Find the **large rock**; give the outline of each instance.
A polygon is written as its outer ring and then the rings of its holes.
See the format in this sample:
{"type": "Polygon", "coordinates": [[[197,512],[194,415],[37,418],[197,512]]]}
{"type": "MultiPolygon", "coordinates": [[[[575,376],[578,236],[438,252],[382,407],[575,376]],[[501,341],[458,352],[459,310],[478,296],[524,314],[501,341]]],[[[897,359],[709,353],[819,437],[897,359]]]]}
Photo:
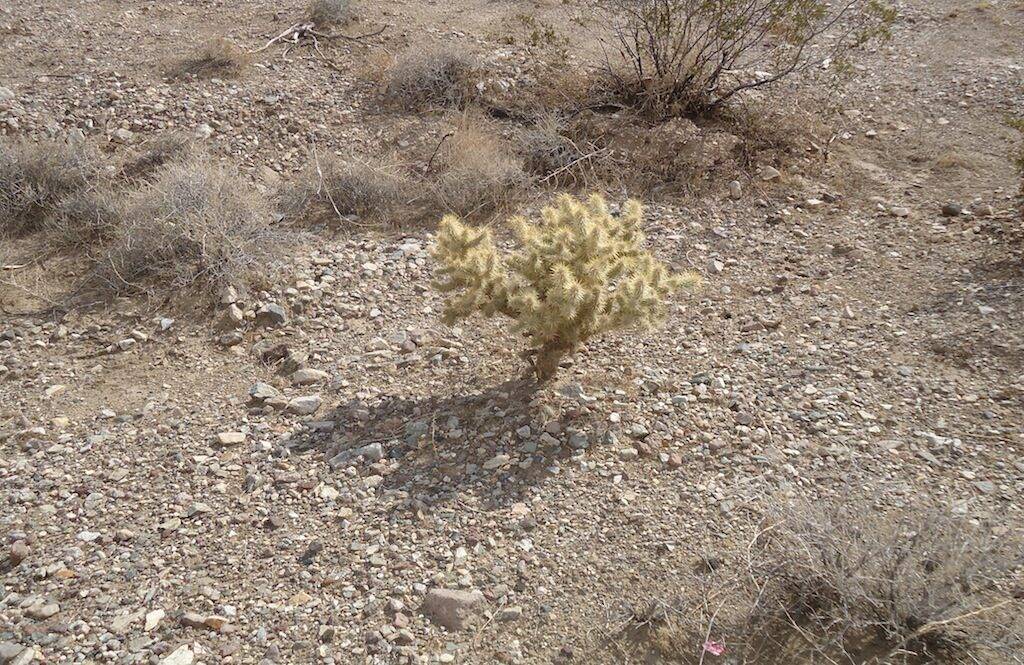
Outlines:
{"type": "Polygon", "coordinates": [[[435,623],[451,631],[459,631],[464,630],[474,624],[485,604],[485,598],[479,590],[465,591],[435,588],[428,592],[421,607],[422,613],[435,623]]]}

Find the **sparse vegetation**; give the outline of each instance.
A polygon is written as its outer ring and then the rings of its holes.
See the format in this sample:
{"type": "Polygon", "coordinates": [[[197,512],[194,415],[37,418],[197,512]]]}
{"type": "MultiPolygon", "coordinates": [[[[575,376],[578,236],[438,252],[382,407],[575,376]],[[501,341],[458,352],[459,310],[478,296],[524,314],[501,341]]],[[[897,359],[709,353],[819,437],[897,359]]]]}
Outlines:
{"type": "Polygon", "coordinates": [[[202,78],[219,77],[231,78],[240,76],[250,64],[251,56],[236,44],[225,38],[215,38],[199,44],[193,52],[181,58],[174,59],[166,65],[166,75],[173,79],[182,79],[192,77],[202,78]]]}
{"type": "Polygon", "coordinates": [[[83,222],[87,224],[90,216],[87,212],[104,205],[93,199],[93,190],[104,185],[109,178],[102,155],[89,144],[47,140],[36,143],[24,139],[14,140],[0,140],[0,235],[18,235],[44,229],[54,225],[71,226],[80,221],[75,215],[84,214],[83,222]]]}
{"type": "Polygon", "coordinates": [[[737,94],[769,85],[827,63],[835,66],[849,49],[885,32],[895,15],[878,0],[851,0],[834,5],[822,0],[603,0],[615,32],[614,56],[610,56],[604,70],[604,85],[612,96],[652,116],[697,115],[716,110],[737,94]]]}
{"type": "Polygon", "coordinates": [[[121,176],[129,180],[144,179],[152,178],[163,167],[173,162],[186,161],[200,154],[200,150],[195,140],[186,133],[179,131],[168,131],[160,134],[148,140],[127,155],[120,165],[119,170],[121,176]]]}
{"type": "Polygon", "coordinates": [[[641,613],[638,633],[655,651],[674,662],[699,664],[715,653],[738,663],[841,662],[860,665],[896,663],[998,663],[1004,653],[1022,653],[1019,589],[1014,586],[1022,561],[1020,543],[1008,538],[995,538],[984,528],[930,506],[911,506],[884,514],[861,500],[822,507],[799,503],[770,516],[749,545],[738,549],[727,561],[715,556],[702,562],[693,584],[683,597],[641,613]]]}
{"type": "Polygon", "coordinates": [[[442,220],[434,254],[438,263],[436,287],[443,293],[451,293],[444,315],[448,324],[477,313],[487,316],[500,314],[513,319],[515,330],[529,336],[533,348],[527,353],[539,381],[552,379],[564,355],[575,352],[588,338],[608,331],[638,325],[652,325],[664,314],[666,299],[681,286],[695,286],[699,278],[692,273],[673,275],[643,247],[642,212],[639,202],[629,201],[620,215],[613,217],[602,197],[595,195],[584,203],[564,194],[556,204],[543,210],[538,224],[519,217],[511,221],[521,249],[505,259],[498,254],[490,229],[469,227],[452,215],[442,220]]]}
{"type": "Polygon", "coordinates": [[[343,24],[350,19],[350,0],[311,0],[309,4],[307,14],[309,21],[318,26],[337,25],[343,24]]]}
{"type": "Polygon", "coordinates": [[[396,169],[360,161],[344,161],[332,156],[314,157],[282,195],[281,210],[287,223],[302,225],[312,224],[337,225],[352,216],[371,221],[391,220],[401,216],[408,209],[416,195],[413,181],[396,169]]]}
{"type": "Polygon", "coordinates": [[[433,174],[433,187],[441,210],[467,216],[490,212],[501,207],[526,186],[527,178],[519,161],[515,157],[511,148],[496,131],[474,116],[464,116],[449,137],[440,147],[437,162],[437,173],[433,174]]]}
{"type": "Polygon", "coordinates": [[[124,219],[111,243],[99,253],[96,275],[103,287],[115,293],[137,292],[154,283],[173,288],[183,288],[199,283],[213,287],[242,283],[266,272],[282,243],[280,233],[272,227],[268,205],[237,174],[201,156],[184,163],[171,163],[151,182],[132,194],[126,204],[124,219]]]}
{"type": "Polygon", "coordinates": [[[391,105],[411,111],[417,111],[432,108],[463,108],[478,95],[476,86],[480,65],[475,58],[467,54],[451,50],[437,50],[424,52],[418,49],[413,49],[400,56],[388,72],[384,95],[386,101],[391,105]]]}

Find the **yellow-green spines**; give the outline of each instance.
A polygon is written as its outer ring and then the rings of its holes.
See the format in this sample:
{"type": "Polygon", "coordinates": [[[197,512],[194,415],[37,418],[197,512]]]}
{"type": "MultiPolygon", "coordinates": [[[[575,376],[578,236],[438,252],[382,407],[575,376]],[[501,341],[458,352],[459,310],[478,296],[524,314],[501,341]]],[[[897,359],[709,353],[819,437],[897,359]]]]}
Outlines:
{"type": "Polygon", "coordinates": [[[651,326],[663,317],[667,297],[678,288],[695,286],[700,280],[693,272],[675,276],[643,248],[642,209],[637,201],[627,201],[618,217],[610,214],[603,198],[595,195],[583,202],[565,194],[552,205],[543,209],[537,223],[518,217],[510,221],[521,249],[504,259],[498,253],[489,230],[469,227],[451,215],[442,220],[433,257],[438,261],[436,286],[444,293],[458,292],[446,303],[445,320],[450,323],[478,312],[487,315],[500,313],[513,319],[515,329],[527,334],[535,347],[530,351],[538,378],[549,379],[563,356],[576,350],[581,342],[598,333],[634,325],[651,326]]]}

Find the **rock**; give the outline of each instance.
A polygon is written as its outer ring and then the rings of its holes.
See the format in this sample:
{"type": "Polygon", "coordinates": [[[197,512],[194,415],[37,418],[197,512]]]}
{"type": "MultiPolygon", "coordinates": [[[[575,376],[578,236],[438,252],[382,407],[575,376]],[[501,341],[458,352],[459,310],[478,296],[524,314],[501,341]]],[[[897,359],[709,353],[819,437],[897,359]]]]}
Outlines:
{"type": "Polygon", "coordinates": [[[187,627],[196,628],[205,628],[205,618],[203,615],[193,612],[184,612],[179,619],[179,623],[187,627]]]}
{"type": "Polygon", "coordinates": [[[149,632],[155,629],[166,615],[165,611],[162,609],[157,609],[150,612],[145,615],[144,631],[149,632]]]}
{"type": "Polygon", "coordinates": [[[707,267],[709,273],[714,274],[718,274],[722,273],[725,267],[723,262],[718,260],[713,259],[708,262],[707,267]]]}
{"type": "Polygon", "coordinates": [[[781,178],[781,173],[775,168],[769,165],[761,167],[760,175],[761,179],[768,182],[776,181],[781,178]]]}
{"type": "Polygon", "coordinates": [[[287,315],[283,307],[274,303],[268,303],[263,306],[257,311],[256,318],[256,324],[261,327],[274,327],[282,325],[287,322],[287,315]]]}
{"type": "Polygon", "coordinates": [[[963,208],[959,204],[953,203],[948,203],[942,206],[941,210],[942,216],[950,218],[960,216],[963,212],[963,208]]]}
{"type": "Polygon", "coordinates": [[[194,660],[194,654],[188,645],[181,645],[170,654],[159,661],[159,665],[191,665],[194,660]]]}
{"type": "Polygon", "coordinates": [[[479,590],[468,591],[434,588],[427,592],[420,610],[433,622],[451,631],[461,631],[471,626],[486,602],[484,596],[479,590]]]}
{"type": "Polygon", "coordinates": [[[302,386],[325,382],[329,379],[329,374],[325,371],[309,368],[301,368],[290,375],[290,380],[294,386],[302,386]]]}
{"type": "Polygon", "coordinates": [[[218,329],[222,331],[228,331],[235,330],[241,327],[244,321],[244,314],[238,306],[232,303],[227,308],[217,324],[218,329]]]}
{"type": "Polygon", "coordinates": [[[220,446],[232,446],[244,443],[246,439],[246,433],[235,431],[227,431],[225,432],[221,432],[216,435],[216,443],[220,446]]]}
{"type": "Polygon", "coordinates": [[[503,622],[518,620],[522,615],[523,611],[521,607],[515,606],[504,608],[498,611],[495,616],[496,620],[503,622]]]}
{"type": "Polygon", "coordinates": [[[29,546],[22,540],[17,540],[10,546],[9,557],[12,565],[17,566],[29,556],[30,552],[29,546]]]}
{"type": "Polygon", "coordinates": [[[362,457],[370,462],[375,462],[383,459],[383,451],[381,443],[375,442],[362,447],[343,451],[333,456],[328,462],[332,469],[336,470],[345,466],[352,460],[362,457]]]}
{"type": "Polygon", "coordinates": [[[730,198],[734,200],[739,200],[742,196],[742,184],[738,181],[734,180],[728,183],[728,189],[730,198]]]}
{"type": "Polygon", "coordinates": [[[241,343],[244,339],[242,334],[237,331],[233,331],[220,336],[219,336],[217,340],[220,345],[224,347],[232,347],[241,343]]]}
{"type": "Polygon", "coordinates": [[[904,207],[900,206],[891,207],[889,211],[892,216],[899,218],[905,218],[909,216],[910,212],[909,208],[904,207]]]}
{"type": "Polygon", "coordinates": [[[23,646],[9,642],[0,642],[0,665],[6,665],[9,663],[13,663],[20,654],[27,649],[23,646]]]}
{"type": "Polygon", "coordinates": [[[112,133],[112,139],[118,142],[123,143],[130,143],[134,137],[134,133],[127,129],[123,128],[119,128],[112,133]]]}
{"type": "Polygon", "coordinates": [[[49,604],[32,606],[26,610],[26,615],[37,620],[45,620],[54,616],[60,612],[59,604],[55,603],[47,603],[49,604]]]}
{"type": "Polygon", "coordinates": [[[0,103],[12,101],[15,99],[15,93],[9,88],[0,85],[0,103]]]}
{"type": "Polygon", "coordinates": [[[209,139],[214,133],[214,129],[210,125],[206,123],[202,123],[196,127],[194,134],[197,138],[202,140],[209,139]]]}
{"type": "Polygon", "coordinates": [[[261,403],[267,400],[275,398],[280,395],[279,391],[269,384],[258,382],[250,388],[249,393],[250,401],[254,403],[261,403]]]}
{"type": "Polygon", "coordinates": [[[286,410],[290,413],[298,415],[310,415],[314,413],[320,408],[322,401],[318,395],[305,396],[294,398],[287,403],[286,410]]]}
{"type": "Polygon", "coordinates": [[[495,470],[508,464],[510,460],[510,456],[506,454],[496,454],[495,456],[489,459],[483,464],[483,468],[487,470],[495,470]]]}

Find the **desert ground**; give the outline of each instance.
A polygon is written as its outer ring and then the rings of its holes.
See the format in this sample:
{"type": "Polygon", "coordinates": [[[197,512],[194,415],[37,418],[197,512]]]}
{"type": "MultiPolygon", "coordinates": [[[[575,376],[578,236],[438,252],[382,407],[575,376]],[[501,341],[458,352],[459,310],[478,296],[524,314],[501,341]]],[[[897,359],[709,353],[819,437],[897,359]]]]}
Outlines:
{"type": "MultiPolygon", "coordinates": [[[[857,504],[880,515],[924,502],[987,540],[1024,538],[1024,276],[1019,211],[1021,134],[1008,120],[1024,116],[1024,5],[1018,1],[898,0],[890,39],[855,48],[840,86],[825,86],[828,71],[742,97],[743,112],[771,118],[744,133],[721,121],[692,124],[690,170],[639,188],[613,154],[632,140],[635,158],[666,124],[635,125],[624,109],[592,113],[618,143],[583,151],[598,166],[571,179],[538,175],[484,218],[507,247],[501,223],[511,213],[531,215],[558,191],[602,191],[616,210],[630,196],[642,199],[647,248],[672,269],[698,271],[703,286],[674,298],[660,327],[617,331],[591,340],[541,389],[524,378],[523,340],[500,319],[441,320],[445,296],[431,286],[437,218],[410,220],[358,212],[311,224],[283,218],[296,235],[278,259],[257,266],[258,287],[220,288],[206,300],[182,287],[85,298],[78,287],[98,249],[59,246],[45,232],[0,238],[0,663],[739,663],[717,649],[715,619],[685,657],[649,638],[640,617],[692,588],[695,565],[749,550],[779,506],[857,504]]],[[[116,164],[165,131],[182,131],[261,196],[272,199],[321,159],[354,159],[428,172],[466,135],[514,146],[524,130],[518,90],[557,92],[547,66],[569,73],[601,57],[602,34],[587,6],[571,2],[353,0],[341,39],[271,42],[308,12],[297,0],[8,0],[0,5],[0,133],[8,139],[88,141],[116,164]],[[488,72],[474,87],[493,102],[485,110],[397,109],[381,99],[393,63],[441,47],[476,53],[488,72]],[[174,64],[209,40],[227,40],[249,55],[244,71],[229,75],[176,72],[174,64]]],[[[1024,662],[1017,642],[964,662],[1024,662]]],[[[469,180],[495,163],[486,156],[467,166],[469,180]]],[[[1007,595],[1008,617],[1024,610],[1007,595]]]]}

